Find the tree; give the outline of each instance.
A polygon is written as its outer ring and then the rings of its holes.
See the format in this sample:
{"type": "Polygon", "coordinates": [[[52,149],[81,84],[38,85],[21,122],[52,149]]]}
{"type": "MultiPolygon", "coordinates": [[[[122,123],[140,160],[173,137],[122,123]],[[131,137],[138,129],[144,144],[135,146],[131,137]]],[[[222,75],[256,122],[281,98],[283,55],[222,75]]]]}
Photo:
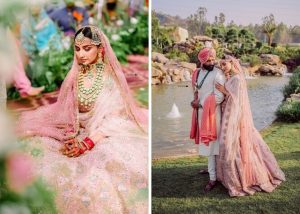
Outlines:
{"type": "Polygon", "coordinates": [[[195,35],[204,34],[206,28],[209,24],[206,19],[206,17],[207,9],[203,7],[199,7],[196,12],[196,13],[191,15],[187,18],[187,22],[188,30],[191,34],[192,36],[195,35]]]}
{"type": "Polygon", "coordinates": [[[205,26],[204,26],[207,21],[206,22],[206,17],[207,9],[204,7],[199,7],[196,13],[198,16],[199,21],[200,25],[200,29],[199,34],[203,34],[205,30],[205,26]]]}
{"type": "Polygon", "coordinates": [[[216,39],[219,41],[217,42],[223,43],[225,38],[226,28],[223,26],[217,25],[219,26],[208,26],[205,31],[205,35],[214,38],[212,39],[216,39]]]}
{"type": "Polygon", "coordinates": [[[250,24],[245,28],[252,32],[255,36],[257,40],[262,41],[260,42],[264,41],[265,35],[262,30],[262,25],[257,24],[253,25],[254,24],[250,24]]]}
{"type": "Polygon", "coordinates": [[[164,28],[160,26],[160,22],[158,18],[156,16],[154,10],[152,13],[152,40],[153,48],[155,51],[162,52],[164,48],[165,48],[171,45],[172,44],[172,40],[170,37],[170,32],[172,32],[174,30],[169,28],[164,28]]]}
{"type": "Polygon", "coordinates": [[[194,14],[190,15],[187,19],[187,28],[191,35],[192,36],[198,35],[200,31],[200,24],[198,20],[198,18],[196,14],[194,14]]]}
{"type": "Polygon", "coordinates": [[[256,39],[253,33],[245,28],[244,28],[240,30],[238,34],[238,41],[240,45],[239,50],[239,54],[247,54],[254,50],[256,42],[256,39]]]}
{"type": "Polygon", "coordinates": [[[225,41],[227,44],[227,48],[231,50],[237,49],[238,48],[239,34],[239,29],[235,27],[231,27],[226,33],[225,37],[225,41]]]}
{"type": "Polygon", "coordinates": [[[296,43],[300,43],[300,26],[296,25],[297,26],[292,27],[291,26],[289,30],[292,37],[292,42],[296,43]]]}
{"type": "Polygon", "coordinates": [[[225,14],[221,12],[219,15],[219,23],[220,25],[224,25],[225,21],[225,14]]]}
{"type": "Polygon", "coordinates": [[[229,24],[228,23],[227,27],[232,28],[233,27],[237,27],[237,26],[232,19],[229,24]]]}
{"type": "Polygon", "coordinates": [[[274,15],[272,14],[270,14],[270,15],[263,18],[262,21],[263,19],[263,23],[262,25],[263,31],[266,35],[268,39],[268,43],[271,47],[274,32],[275,32],[277,27],[275,21],[274,15]]]}
{"type": "Polygon", "coordinates": [[[278,43],[285,44],[291,42],[292,39],[290,34],[289,29],[287,25],[281,22],[277,27],[277,29],[274,35],[274,39],[273,40],[278,43]]]}
{"type": "Polygon", "coordinates": [[[222,25],[220,26],[224,26],[225,22],[225,14],[221,12],[219,15],[220,16],[216,16],[214,17],[214,21],[213,25],[217,26],[222,25]]]}
{"type": "Polygon", "coordinates": [[[214,23],[212,24],[217,25],[218,25],[219,20],[218,22],[218,16],[215,16],[214,19],[214,23]]]}
{"type": "Polygon", "coordinates": [[[246,28],[232,27],[225,29],[224,41],[227,43],[227,48],[232,51],[235,55],[239,55],[246,54],[253,52],[254,49],[256,44],[256,40],[255,35],[251,31],[246,28]]]}

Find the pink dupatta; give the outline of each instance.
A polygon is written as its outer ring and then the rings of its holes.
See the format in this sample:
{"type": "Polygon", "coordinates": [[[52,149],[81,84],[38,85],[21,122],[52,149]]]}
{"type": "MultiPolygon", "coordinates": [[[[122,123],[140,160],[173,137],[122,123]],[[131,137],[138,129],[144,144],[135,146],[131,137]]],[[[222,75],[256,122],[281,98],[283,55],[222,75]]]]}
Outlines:
{"type": "MultiPolygon", "coordinates": [[[[201,121],[201,126],[199,126],[198,115],[198,109],[194,108],[193,107],[191,126],[190,135],[190,139],[195,139],[195,144],[199,144],[199,142],[201,142],[207,145],[210,144],[208,143],[217,139],[216,122],[216,117],[215,112],[216,106],[215,95],[211,95],[206,98],[206,99],[204,103],[201,121]]],[[[193,73],[192,78],[192,85],[194,89],[196,84],[198,74],[200,69],[196,69],[193,73]]],[[[194,100],[198,100],[198,92],[196,91],[194,95],[194,100]]]]}
{"type": "Polygon", "coordinates": [[[206,99],[204,103],[202,115],[201,119],[200,136],[200,141],[208,146],[209,144],[209,142],[214,141],[217,139],[217,135],[216,118],[215,112],[216,106],[215,96],[213,95],[209,95],[206,99]]]}

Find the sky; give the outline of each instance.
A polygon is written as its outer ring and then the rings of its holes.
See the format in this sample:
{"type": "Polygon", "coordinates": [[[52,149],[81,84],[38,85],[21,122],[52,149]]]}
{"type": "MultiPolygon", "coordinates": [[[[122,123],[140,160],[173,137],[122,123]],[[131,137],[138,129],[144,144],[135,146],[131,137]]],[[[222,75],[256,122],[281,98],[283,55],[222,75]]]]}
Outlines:
{"type": "Polygon", "coordinates": [[[262,18],[271,14],[272,13],[274,15],[276,23],[282,22],[288,25],[300,25],[300,0],[152,0],[152,10],[175,16],[175,15],[179,15],[180,17],[185,18],[192,14],[194,14],[199,7],[204,7],[208,10],[206,16],[209,22],[213,22],[215,16],[218,16],[220,12],[224,12],[226,19],[225,23],[229,23],[232,20],[237,24],[247,25],[251,23],[254,24],[262,24],[262,18]]]}

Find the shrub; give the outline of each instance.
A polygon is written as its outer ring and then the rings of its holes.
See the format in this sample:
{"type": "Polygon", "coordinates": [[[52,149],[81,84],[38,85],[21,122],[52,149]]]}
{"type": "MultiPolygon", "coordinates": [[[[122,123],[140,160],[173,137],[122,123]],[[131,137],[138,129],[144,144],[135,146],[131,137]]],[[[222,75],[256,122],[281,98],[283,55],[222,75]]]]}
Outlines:
{"type": "Polygon", "coordinates": [[[263,44],[261,48],[258,50],[258,54],[272,54],[273,47],[270,46],[266,44],[263,44]]]}
{"type": "Polygon", "coordinates": [[[218,47],[216,50],[216,52],[217,58],[222,59],[224,55],[224,48],[218,47]]]}
{"type": "Polygon", "coordinates": [[[279,56],[281,60],[281,61],[285,61],[289,59],[295,59],[300,57],[300,48],[298,47],[282,46],[278,46],[272,47],[265,44],[260,47],[258,46],[260,45],[256,45],[256,49],[255,53],[259,55],[262,54],[274,54],[279,56]]]}
{"type": "Polygon", "coordinates": [[[288,101],[290,102],[285,102],[280,105],[276,112],[277,120],[281,121],[290,122],[299,122],[300,120],[300,102],[298,101],[288,101]]]}
{"type": "Polygon", "coordinates": [[[244,55],[241,57],[241,61],[244,62],[250,63],[250,67],[251,65],[252,67],[256,65],[258,65],[262,63],[260,57],[256,55],[244,55]]]}
{"type": "Polygon", "coordinates": [[[288,85],[285,86],[283,90],[283,94],[285,98],[289,97],[291,94],[296,93],[300,93],[300,66],[298,66],[295,70],[293,74],[290,78],[288,85]]]}
{"type": "Polygon", "coordinates": [[[254,48],[260,49],[262,47],[263,43],[259,41],[257,42],[256,43],[256,47],[254,48]]]}
{"type": "Polygon", "coordinates": [[[272,54],[278,55],[280,57],[281,61],[284,61],[290,58],[288,51],[289,50],[285,47],[279,46],[275,48],[272,52],[272,54]]]}
{"type": "Polygon", "coordinates": [[[186,53],[179,50],[175,48],[176,49],[173,49],[169,52],[166,54],[166,57],[170,59],[174,59],[176,60],[189,62],[190,60],[189,56],[186,53]]]}
{"type": "MultiPolygon", "coordinates": [[[[300,102],[298,101],[286,101],[281,104],[278,108],[276,112],[277,120],[281,121],[292,122],[299,122],[300,120],[300,102]]],[[[296,70],[294,72],[289,81],[288,85],[285,86],[283,92],[285,98],[289,97],[291,94],[296,93],[300,93],[300,66],[298,66],[296,70]]]]}
{"type": "Polygon", "coordinates": [[[187,53],[189,57],[190,61],[190,63],[198,63],[198,54],[201,49],[204,48],[204,44],[199,42],[197,43],[196,44],[195,49],[192,51],[187,53]]]}

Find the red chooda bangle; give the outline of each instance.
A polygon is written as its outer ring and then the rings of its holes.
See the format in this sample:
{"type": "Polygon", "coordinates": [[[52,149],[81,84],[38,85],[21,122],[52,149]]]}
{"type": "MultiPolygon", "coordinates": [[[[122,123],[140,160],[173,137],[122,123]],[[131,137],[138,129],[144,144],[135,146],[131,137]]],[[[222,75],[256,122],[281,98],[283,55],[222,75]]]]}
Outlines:
{"type": "Polygon", "coordinates": [[[89,150],[91,150],[94,146],[95,145],[93,141],[88,137],[86,137],[83,141],[89,145],[88,151],[89,150]]]}

